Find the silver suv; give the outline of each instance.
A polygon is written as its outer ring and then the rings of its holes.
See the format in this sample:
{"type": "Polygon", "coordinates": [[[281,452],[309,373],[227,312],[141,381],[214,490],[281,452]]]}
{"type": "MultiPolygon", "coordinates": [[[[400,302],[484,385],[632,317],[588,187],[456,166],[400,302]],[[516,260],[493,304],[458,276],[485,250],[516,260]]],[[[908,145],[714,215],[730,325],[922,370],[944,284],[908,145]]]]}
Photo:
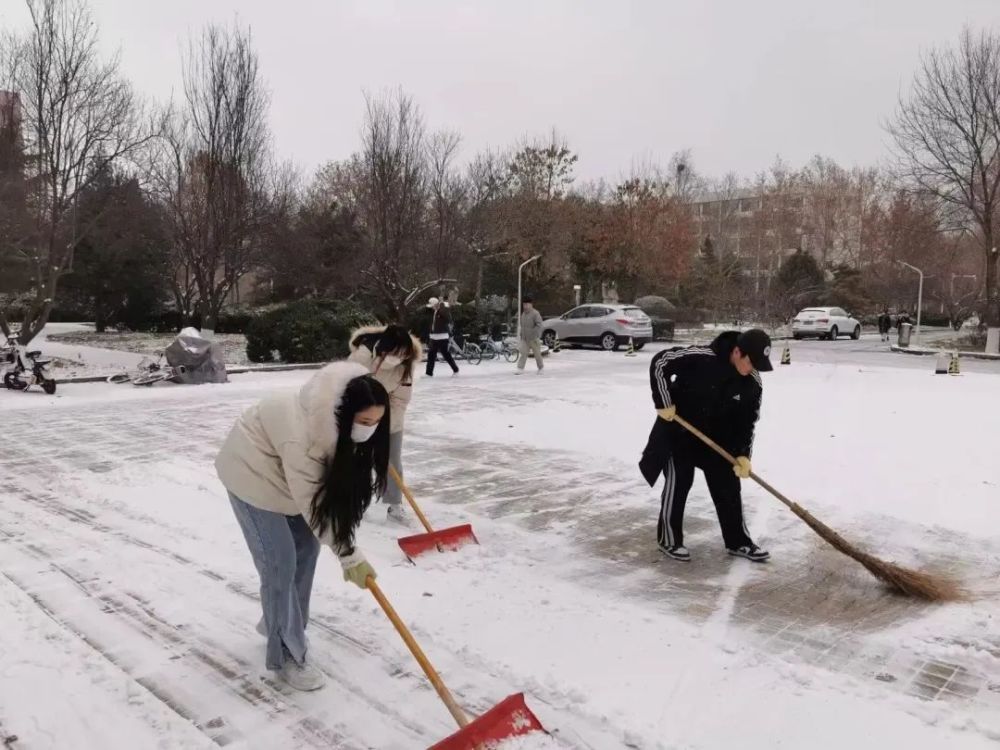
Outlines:
{"type": "Polygon", "coordinates": [[[632,340],[636,349],[640,349],[653,338],[652,320],[638,307],[630,305],[586,304],[575,308],[557,318],[546,319],[543,324],[542,340],[550,348],[558,335],[560,342],[579,344],[595,344],[608,351],[613,351],[632,340]]]}

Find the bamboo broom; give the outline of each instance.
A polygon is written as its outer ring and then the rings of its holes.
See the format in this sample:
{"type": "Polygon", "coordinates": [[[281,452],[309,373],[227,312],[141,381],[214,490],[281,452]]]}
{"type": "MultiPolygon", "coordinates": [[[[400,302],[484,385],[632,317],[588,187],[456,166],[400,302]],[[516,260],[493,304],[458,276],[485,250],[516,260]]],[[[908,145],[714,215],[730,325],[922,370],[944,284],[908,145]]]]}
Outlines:
{"type": "MultiPolygon", "coordinates": [[[[878,558],[857,548],[798,504],[788,498],[752,471],[750,477],[785,505],[836,550],[856,560],[877,579],[883,582],[896,591],[908,596],[934,602],[956,601],[965,598],[966,594],[958,583],[949,578],[922,571],[916,571],[878,558]]],[[[737,460],[709,437],[675,413],[673,420],[707,445],[732,465],[737,466],[737,460]]]]}

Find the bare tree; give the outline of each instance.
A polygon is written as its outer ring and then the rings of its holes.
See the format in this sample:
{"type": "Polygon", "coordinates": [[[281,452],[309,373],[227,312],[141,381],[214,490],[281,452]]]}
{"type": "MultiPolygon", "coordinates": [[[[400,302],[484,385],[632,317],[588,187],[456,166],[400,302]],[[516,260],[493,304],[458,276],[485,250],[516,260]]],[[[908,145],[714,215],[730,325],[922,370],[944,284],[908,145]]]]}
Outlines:
{"type": "Polygon", "coordinates": [[[457,133],[444,131],[432,134],[427,143],[428,188],[429,192],[431,234],[429,250],[433,269],[440,278],[455,271],[466,246],[462,237],[468,190],[465,181],[455,168],[455,162],[461,138],[457,133]]]}
{"type": "MultiPolygon", "coordinates": [[[[98,45],[98,28],[84,0],[26,0],[31,22],[26,33],[5,36],[0,44],[0,87],[18,94],[20,115],[18,119],[24,151],[25,205],[28,213],[27,232],[17,239],[17,252],[30,269],[31,294],[20,328],[20,341],[27,343],[43,329],[51,313],[61,277],[72,270],[74,251],[89,229],[77,224],[75,208],[79,194],[110,165],[132,154],[152,137],[152,130],[146,125],[131,85],[120,75],[118,55],[102,60],[98,45]]],[[[9,335],[9,321],[0,310],[0,330],[9,335]]]]}
{"type": "Polygon", "coordinates": [[[354,159],[355,184],[352,189],[356,207],[366,229],[370,245],[371,262],[365,273],[394,318],[403,319],[407,307],[424,291],[455,279],[429,278],[423,267],[422,254],[425,239],[428,184],[425,125],[419,109],[412,99],[400,90],[376,97],[366,94],[366,115],[362,131],[363,153],[354,159]]]}
{"type": "Polygon", "coordinates": [[[915,187],[932,195],[961,211],[978,236],[985,261],[986,322],[992,326],[1000,325],[1000,299],[997,286],[997,223],[1000,218],[1000,33],[993,31],[973,32],[966,28],[956,48],[933,50],[924,55],[907,98],[901,98],[895,119],[887,128],[895,140],[903,173],[915,187]]]}
{"type": "Polygon", "coordinates": [[[249,30],[210,25],[190,41],[183,63],[184,102],[172,111],[153,164],[155,183],[170,217],[172,250],[177,271],[173,281],[175,300],[182,313],[189,316],[196,310],[201,313],[203,327],[211,330],[229,296],[257,261],[276,176],[270,157],[270,137],[267,119],[269,102],[249,30]]]}

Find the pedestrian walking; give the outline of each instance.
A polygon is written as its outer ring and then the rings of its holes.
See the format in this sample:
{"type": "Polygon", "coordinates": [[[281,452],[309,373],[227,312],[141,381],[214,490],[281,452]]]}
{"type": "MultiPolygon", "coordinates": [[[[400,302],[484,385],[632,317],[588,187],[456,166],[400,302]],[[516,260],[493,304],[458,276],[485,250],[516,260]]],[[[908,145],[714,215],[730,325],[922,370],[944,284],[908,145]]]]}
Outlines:
{"type": "Polygon", "coordinates": [[[890,337],[890,333],[892,325],[892,320],[888,308],[885,308],[881,314],[879,314],[877,321],[880,334],[882,341],[888,341],[890,337]]]}
{"type": "Polygon", "coordinates": [[[523,309],[520,317],[519,346],[520,355],[518,360],[516,373],[520,375],[524,372],[529,352],[533,353],[537,367],[537,371],[540,375],[545,367],[541,351],[541,333],[543,325],[543,320],[540,314],[533,306],[533,297],[525,296],[522,302],[523,309]]]}
{"type": "MultiPolygon", "coordinates": [[[[351,339],[349,360],[362,364],[383,386],[389,395],[390,426],[389,443],[389,461],[403,477],[402,451],[405,413],[412,397],[414,381],[414,364],[421,359],[422,349],[419,340],[400,325],[362,327],[353,333],[351,339]]],[[[389,481],[383,499],[387,506],[386,519],[408,527],[411,521],[402,504],[401,490],[396,482],[389,481]]]]}
{"type": "Polygon", "coordinates": [[[339,558],[345,580],[365,589],[368,576],[375,578],[375,572],[355,543],[355,532],[374,495],[384,494],[389,454],[389,394],[362,364],[338,361],[323,368],[298,391],[280,392],[266,397],[245,411],[233,427],[214,462],[260,577],[263,617],[257,629],[267,637],[266,666],[296,690],[320,689],[326,678],[308,659],[305,635],[314,573],[321,543],[330,547],[339,558]]]}
{"type": "Polygon", "coordinates": [[[696,468],[702,470],[717,513],[725,546],[729,554],[758,562],[766,561],[770,554],[755,544],[746,528],[743,511],[740,480],[750,477],[754,427],[759,415],[762,393],[760,372],[773,370],[769,357],[771,345],[770,337],[758,328],[744,332],[730,331],[722,333],[708,346],[675,347],[655,354],[650,365],[651,390],[657,417],[640,462],[640,471],[652,487],[662,473],[665,479],[657,528],[658,545],[663,554],[675,560],[690,561],[690,553],[684,545],[683,528],[684,509],[696,468]],[[730,453],[738,457],[736,466],[731,465],[672,420],[677,414],[712,438],[730,453]]]}
{"type": "Polygon", "coordinates": [[[426,306],[432,310],[430,332],[429,336],[430,344],[425,375],[433,377],[437,356],[440,353],[444,360],[451,368],[454,375],[458,374],[459,370],[449,350],[449,344],[452,332],[452,322],[451,315],[445,303],[436,297],[431,297],[426,306]]]}

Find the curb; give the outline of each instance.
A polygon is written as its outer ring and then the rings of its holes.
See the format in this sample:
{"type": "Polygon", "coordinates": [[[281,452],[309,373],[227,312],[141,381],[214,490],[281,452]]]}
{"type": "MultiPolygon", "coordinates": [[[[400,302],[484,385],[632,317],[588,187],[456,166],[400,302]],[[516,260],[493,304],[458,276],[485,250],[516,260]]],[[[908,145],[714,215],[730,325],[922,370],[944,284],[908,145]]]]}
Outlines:
{"type": "MultiPolygon", "coordinates": [[[[232,365],[227,367],[227,374],[231,375],[302,370],[319,370],[328,363],[303,363],[298,364],[257,365],[253,366],[232,365]]],[[[78,384],[103,383],[107,381],[108,374],[100,376],[86,376],[63,378],[56,378],[58,384],[78,384]]]]}
{"type": "Polygon", "coordinates": [[[991,354],[983,352],[968,352],[959,350],[931,349],[920,348],[916,349],[901,347],[894,344],[890,344],[891,351],[898,353],[921,356],[927,356],[936,355],[942,353],[950,353],[954,352],[958,354],[960,358],[975,359],[989,361],[1000,361],[1000,354],[991,354]]]}

